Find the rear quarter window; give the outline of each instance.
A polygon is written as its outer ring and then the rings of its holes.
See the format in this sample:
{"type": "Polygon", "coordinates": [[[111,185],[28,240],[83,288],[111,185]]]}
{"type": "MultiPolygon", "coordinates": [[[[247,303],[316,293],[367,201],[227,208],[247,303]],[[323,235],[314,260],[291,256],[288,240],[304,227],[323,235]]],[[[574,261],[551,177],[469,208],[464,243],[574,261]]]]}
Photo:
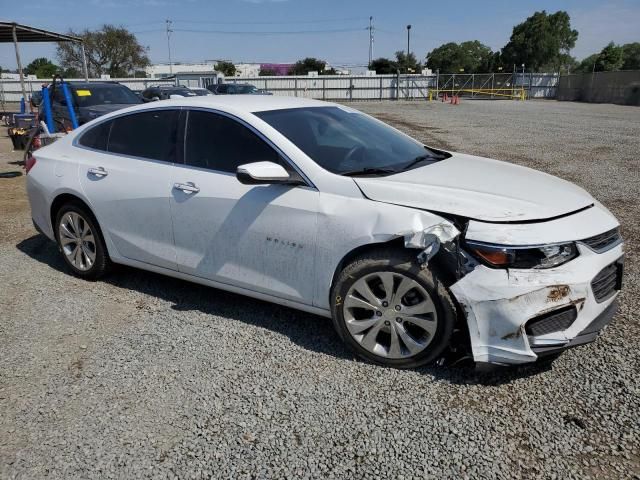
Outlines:
{"type": "Polygon", "coordinates": [[[155,110],[146,112],[127,115],[115,118],[109,135],[108,148],[109,152],[150,159],[171,162],[175,161],[177,150],[177,129],[179,110],[155,110]]]}
{"type": "Polygon", "coordinates": [[[107,151],[107,145],[112,124],[112,121],[106,121],[90,128],[79,137],[78,144],[82,146],[96,150],[107,151]]]}

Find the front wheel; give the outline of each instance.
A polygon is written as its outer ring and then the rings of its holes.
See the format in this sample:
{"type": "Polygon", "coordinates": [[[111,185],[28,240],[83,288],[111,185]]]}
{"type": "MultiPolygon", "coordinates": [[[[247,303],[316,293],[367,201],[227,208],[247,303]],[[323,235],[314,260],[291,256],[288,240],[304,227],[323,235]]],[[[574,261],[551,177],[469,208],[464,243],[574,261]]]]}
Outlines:
{"type": "Polygon", "coordinates": [[[345,267],[332,289],[332,315],[335,327],[340,337],[360,356],[375,363],[398,368],[412,368],[434,362],[449,344],[456,319],[455,306],[447,290],[430,267],[421,269],[411,251],[381,250],[369,253],[355,260],[345,267]]]}

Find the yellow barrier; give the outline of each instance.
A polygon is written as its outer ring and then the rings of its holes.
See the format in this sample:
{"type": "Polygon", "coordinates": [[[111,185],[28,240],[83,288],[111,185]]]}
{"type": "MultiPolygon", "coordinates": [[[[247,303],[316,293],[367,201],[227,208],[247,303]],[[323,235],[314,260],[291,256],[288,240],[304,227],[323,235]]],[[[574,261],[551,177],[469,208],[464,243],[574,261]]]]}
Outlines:
{"type": "MultiPolygon", "coordinates": [[[[468,93],[474,95],[478,94],[483,95],[488,95],[522,100],[526,100],[526,94],[525,89],[501,88],[495,88],[493,89],[437,89],[436,93],[449,93],[453,94],[468,93]],[[509,93],[500,93],[502,92],[511,92],[509,93]]],[[[429,99],[431,102],[431,90],[429,93],[429,99]]]]}

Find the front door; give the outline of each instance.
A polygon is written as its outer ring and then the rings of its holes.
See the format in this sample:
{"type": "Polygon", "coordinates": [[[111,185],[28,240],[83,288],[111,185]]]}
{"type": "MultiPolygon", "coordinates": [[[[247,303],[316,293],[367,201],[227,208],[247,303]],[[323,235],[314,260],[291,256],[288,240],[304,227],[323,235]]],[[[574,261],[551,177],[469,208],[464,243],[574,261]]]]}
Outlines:
{"type": "Polygon", "coordinates": [[[171,183],[177,146],[177,130],[179,110],[171,109],[162,109],[122,116],[93,127],[80,137],[78,144],[79,174],[81,185],[103,230],[107,232],[119,254],[130,259],[170,269],[177,269],[170,208],[172,189],[171,183]]]}
{"type": "Polygon", "coordinates": [[[305,303],[312,304],[317,211],[319,198],[318,190],[307,186],[277,185],[244,185],[236,179],[235,172],[238,165],[261,161],[278,162],[291,169],[275,150],[254,132],[234,118],[212,112],[193,110],[188,112],[185,139],[185,164],[175,166],[173,180],[175,185],[171,200],[178,268],[185,273],[260,292],[305,303]]]}

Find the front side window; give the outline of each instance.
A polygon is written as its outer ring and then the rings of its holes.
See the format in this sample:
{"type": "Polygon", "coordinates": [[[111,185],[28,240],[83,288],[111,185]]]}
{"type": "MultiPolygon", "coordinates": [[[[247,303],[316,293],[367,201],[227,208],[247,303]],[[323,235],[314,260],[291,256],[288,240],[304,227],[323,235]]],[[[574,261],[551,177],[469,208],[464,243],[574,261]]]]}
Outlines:
{"type": "Polygon", "coordinates": [[[108,148],[109,152],[169,162],[175,162],[177,149],[177,130],[179,110],[155,110],[114,118],[109,137],[108,148]]]}
{"type": "Polygon", "coordinates": [[[237,89],[236,93],[241,94],[253,94],[257,92],[258,91],[257,87],[256,87],[252,85],[241,85],[236,87],[237,89]]]}
{"type": "Polygon", "coordinates": [[[279,131],[319,165],[331,172],[343,175],[368,174],[390,174],[441,160],[448,157],[446,153],[430,149],[416,141],[358,111],[332,106],[328,107],[313,107],[254,112],[257,116],[279,131]]]}
{"type": "Polygon", "coordinates": [[[248,128],[232,118],[213,113],[193,110],[188,113],[185,143],[185,163],[192,166],[231,173],[235,173],[239,165],[262,161],[281,163],[278,153],[248,128]]]}

